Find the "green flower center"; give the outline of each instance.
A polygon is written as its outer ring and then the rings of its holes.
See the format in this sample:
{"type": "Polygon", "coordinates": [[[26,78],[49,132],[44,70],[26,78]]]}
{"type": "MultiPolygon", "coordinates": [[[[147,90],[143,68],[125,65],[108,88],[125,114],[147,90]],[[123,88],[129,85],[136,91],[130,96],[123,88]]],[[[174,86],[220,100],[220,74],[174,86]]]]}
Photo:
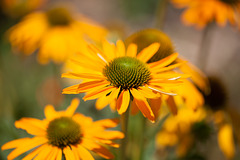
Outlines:
{"type": "Polygon", "coordinates": [[[46,13],[49,23],[51,24],[49,25],[56,26],[65,26],[69,25],[72,21],[73,20],[69,12],[69,11],[64,8],[55,8],[50,10],[46,13]]]}
{"type": "Polygon", "coordinates": [[[238,2],[239,4],[240,0],[219,0],[227,4],[232,5],[237,5],[238,2]]]}
{"type": "Polygon", "coordinates": [[[81,137],[81,132],[79,124],[70,118],[68,117],[62,117],[55,119],[50,122],[47,129],[47,137],[49,141],[50,144],[56,146],[60,148],[62,148],[71,144],[75,144],[78,143],[81,137]]]}
{"type": "Polygon", "coordinates": [[[125,90],[133,88],[137,88],[140,86],[142,86],[148,82],[151,78],[151,73],[148,68],[148,66],[144,63],[135,58],[131,57],[120,57],[118,58],[117,58],[112,61],[104,68],[103,73],[107,78],[107,79],[113,86],[117,87],[121,87],[121,89],[125,89],[125,90]]]}

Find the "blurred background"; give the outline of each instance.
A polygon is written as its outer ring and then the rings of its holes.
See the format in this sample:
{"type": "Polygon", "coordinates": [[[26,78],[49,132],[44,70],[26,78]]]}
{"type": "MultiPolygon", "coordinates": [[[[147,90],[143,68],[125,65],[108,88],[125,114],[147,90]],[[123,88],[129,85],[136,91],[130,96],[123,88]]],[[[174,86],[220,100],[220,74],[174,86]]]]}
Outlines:
{"type": "MultiPolygon", "coordinates": [[[[6,5],[7,0],[1,0],[0,23],[0,126],[0,146],[5,143],[11,140],[28,135],[23,131],[17,130],[14,126],[14,121],[24,117],[32,117],[44,119],[43,109],[46,104],[53,104],[57,110],[65,109],[69,105],[72,98],[77,97],[82,98],[84,95],[62,95],[61,91],[64,87],[69,86],[69,82],[65,79],[61,79],[62,68],[63,64],[54,64],[53,62],[43,65],[38,63],[37,58],[37,51],[29,57],[16,52],[11,46],[8,39],[8,32],[11,27],[20,22],[24,16],[34,11],[45,10],[53,6],[66,4],[78,12],[102,26],[110,30],[109,37],[114,40],[118,38],[125,39],[132,34],[137,31],[148,28],[162,29],[171,39],[177,52],[183,57],[203,70],[208,75],[218,76],[225,85],[227,91],[228,105],[240,112],[240,84],[239,86],[240,78],[240,30],[236,29],[229,25],[222,27],[212,24],[209,38],[207,40],[208,46],[208,52],[204,66],[199,65],[199,58],[202,47],[204,31],[183,25],[180,18],[183,10],[174,7],[171,3],[163,4],[163,0],[100,0],[60,0],[47,0],[36,2],[37,6],[26,7],[25,1],[17,0],[12,0],[10,6],[6,5]]],[[[112,113],[108,107],[100,111],[95,110],[95,101],[90,101],[84,102],[82,99],[78,111],[88,116],[91,116],[95,120],[99,119],[117,117],[117,113],[112,113]]],[[[225,159],[218,146],[214,137],[208,150],[204,154],[205,158],[211,160],[223,160],[225,159]]],[[[0,152],[0,159],[5,160],[9,151],[0,152]]],[[[158,154],[163,154],[161,150],[153,153],[158,160],[158,154]]],[[[174,156],[164,157],[167,159],[177,159],[174,156]]],[[[240,159],[238,151],[234,159],[240,159]]],[[[234,121],[240,122],[240,117],[234,121]]],[[[173,153],[173,150],[168,151],[173,153]]]]}

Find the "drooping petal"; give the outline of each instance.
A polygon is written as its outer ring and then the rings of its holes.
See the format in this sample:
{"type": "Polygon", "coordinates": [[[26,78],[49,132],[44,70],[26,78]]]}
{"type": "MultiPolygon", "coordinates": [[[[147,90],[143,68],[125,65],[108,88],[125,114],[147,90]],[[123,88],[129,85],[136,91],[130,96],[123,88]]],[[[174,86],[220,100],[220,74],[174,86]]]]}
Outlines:
{"type": "Polygon", "coordinates": [[[133,101],[131,105],[131,114],[133,115],[137,114],[139,110],[135,102],[133,101]]]}
{"type": "Polygon", "coordinates": [[[40,146],[26,156],[21,160],[31,160],[39,153],[44,149],[45,145],[42,145],[40,146]]]}
{"type": "Polygon", "coordinates": [[[66,160],[75,160],[76,159],[74,154],[70,148],[69,146],[68,146],[64,148],[63,151],[63,152],[65,156],[66,160]]]}
{"type": "Polygon", "coordinates": [[[59,150],[57,154],[56,160],[62,160],[62,150],[59,150]]]}
{"type": "Polygon", "coordinates": [[[46,160],[50,160],[54,159],[55,160],[57,158],[58,152],[61,152],[61,149],[55,146],[52,146],[52,148],[51,152],[47,158],[46,160]]]}
{"type": "Polygon", "coordinates": [[[150,99],[149,102],[150,100],[150,105],[154,114],[156,118],[159,116],[159,112],[161,108],[162,100],[161,98],[156,98],[158,99],[150,99]]]}
{"type": "Polygon", "coordinates": [[[135,102],[139,109],[143,114],[146,118],[147,117],[150,121],[155,122],[155,117],[152,110],[147,101],[145,97],[140,94],[142,93],[139,93],[136,89],[132,88],[131,90],[132,96],[133,94],[134,99],[133,101],[135,102]]]}
{"type": "Polygon", "coordinates": [[[127,109],[129,105],[130,98],[130,94],[128,90],[124,91],[126,90],[123,90],[120,95],[118,99],[117,100],[117,109],[119,114],[124,114],[122,113],[126,112],[127,109]]]}
{"type": "Polygon", "coordinates": [[[87,148],[87,149],[92,150],[92,151],[97,153],[98,154],[102,157],[106,159],[113,159],[114,157],[112,153],[108,151],[109,150],[104,147],[92,141],[87,139],[83,139],[81,145],[87,148]]]}
{"type": "Polygon", "coordinates": [[[105,95],[97,99],[96,104],[96,109],[100,110],[104,108],[109,104],[110,96],[109,95],[107,96],[105,95]]]}
{"type": "Polygon", "coordinates": [[[42,150],[34,159],[35,160],[40,160],[47,159],[50,155],[53,149],[53,147],[52,146],[48,144],[44,144],[44,148],[42,150]]]}
{"type": "Polygon", "coordinates": [[[177,106],[175,102],[173,97],[171,96],[169,96],[166,101],[170,110],[173,114],[173,115],[177,115],[178,111],[177,106]]]}
{"type": "Polygon", "coordinates": [[[143,86],[144,87],[139,87],[138,91],[147,98],[152,98],[150,99],[158,98],[160,95],[158,93],[154,93],[152,90],[147,87],[143,86]]]}
{"type": "Polygon", "coordinates": [[[77,149],[79,157],[83,160],[94,160],[94,159],[90,152],[86,149],[80,145],[78,145],[76,149],[77,149]]]}

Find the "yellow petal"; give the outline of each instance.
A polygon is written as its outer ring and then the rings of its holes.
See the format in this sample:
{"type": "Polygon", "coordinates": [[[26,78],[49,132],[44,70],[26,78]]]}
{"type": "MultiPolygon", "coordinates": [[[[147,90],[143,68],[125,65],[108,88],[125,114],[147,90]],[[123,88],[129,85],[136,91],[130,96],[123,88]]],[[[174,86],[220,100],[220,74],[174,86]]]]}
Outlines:
{"type": "Polygon", "coordinates": [[[233,158],[235,154],[235,150],[233,137],[233,133],[232,128],[229,124],[225,124],[225,125],[221,127],[218,133],[218,140],[219,146],[222,151],[224,154],[228,159],[232,159],[233,158]]]}
{"type": "Polygon", "coordinates": [[[127,109],[129,105],[130,98],[130,94],[128,90],[124,91],[126,90],[123,90],[117,100],[117,109],[119,114],[123,114],[127,109]]]}
{"type": "Polygon", "coordinates": [[[17,148],[10,153],[7,158],[9,159],[13,159],[25,152],[34,148],[38,146],[48,142],[49,141],[45,138],[41,137],[35,137],[30,140],[26,142],[19,145],[18,148],[17,148]]]}
{"type": "Polygon", "coordinates": [[[137,53],[137,45],[132,43],[128,46],[126,54],[126,56],[132,57],[136,57],[137,53]]]}
{"type": "Polygon", "coordinates": [[[102,80],[106,78],[102,75],[97,74],[83,73],[74,73],[70,72],[68,73],[64,73],[63,72],[62,77],[69,78],[77,77],[75,78],[77,79],[89,79],[98,80],[102,80]]]}
{"type": "Polygon", "coordinates": [[[71,103],[69,107],[67,108],[65,112],[65,116],[72,116],[76,110],[80,102],[81,101],[77,98],[74,98],[71,103]]]}
{"type": "Polygon", "coordinates": [[[30,138],[20,138],[22,139],[18,139],[5,143],[7,144],[2,145],[1,149],[4,150],[8,149],[15,148],[24,143],[24,142],[28,142],[28,141],[32,139],[30,138]]]}
{"type": "Polygon", "coordinates": [[[140,61],[147,62],[150,58],[151,60],[151,58],[158,50],[160,46],[160,44],[158,43],[154,43],[150,45],[142,50],[137,56],[137,57],[140,61]]]}
{"type": "Polygon", "coordinates": [[[146,100],[147,99],[140,94],[142,93],[139,93],[136,89],[132,88],[134,89],[131,89],[131,92],[134,98],[134,100],[133,100],[138,107],[139,109],[145,117],[147,117],[150,121],[155,122],[155,117],[151,108],[146,100]]]}
{"type": "Polygon", "coordinates": [[[162,68],[170,64],[177,59],[178,55],[178,53],[174,53],[169,56],[156,62],[155,62],[148,64],[150,68],[158,68],[156,69],[162,68]]]}
{"type": "Polygon", "coordinates": [[[111,152],[110,152],[104,147],[90,140],[84,139],[83,139],[81,144],[83,144],[81,145],[94,152],[95,152],[102,157],[106,159],[114,159],[114,157],[111,152]]]}
{"type": "Polygon", "coordinates": [[[116,51],[117,57],[121,57],[125,56],[125,46],[123,42],[124,41],[118,40],[116,44],[116,51]]]}
{"type": "Polygon", "coordinates": [[[75,160],[76,159],[72,151],[69,146],[68,146],[64,148],[63,151],[63,152],[65,156],[66,160],[75,160]]]}
{"type": "Polygon", "coordinates": [[[89,151],[80,145],[78,145],[77,148],[79,156],[82,160],[94,160],[93,156],[91,155],[89,151]]]}
{"type": "Polygon", "coordinates": [[[155,93],[150,89],[148,87],[142,86],[144,87],[139,87],[138,91],[147,98],[154,99],[154,98],[158,98],[160,95],[156,93],[155,93]]]}
{"type": "Polygon", "coordinates": [[[44,148],[42,150],[34,159],[35,160],[40,160],[47,159],[47,156],[48,158],[51,153],[53,149],[54,148],[50,145],[46,144],[44,144],[44,148]]]}
{"type": "Polygon", "coordinates": [[[20,128],[25,130],[30,134],[35,135],[39,135],[43,136],[47,134],[46,133],[47,124],[40,120],[33,118],[23,118],[15,122],[15,124],[16,128],[20,128]]]}
{"type": "Polygon", "coordinates": [[[111,128],[116,127],[119,123],[119,119],[102,119],[104,120],[99,120],[94,122],[94,126],[95,125],[103,127],[107,129],[107,128],[111,128]]]}
{"type": "Polygon", "coordinates": [[[46,119],[50,120],[54,119],[57,115],[57,113],[52,105],[48,105],[46,106],[45,107],[44,112],[46,119]]]}
{"type": "Polygon", "coordinates": [[[108,86],[110,87],[106,87],[90,93],[88,94],[84,97],[83,98],[86,102],[86,100],[90,100],[95,99],[108,94],[109,93],[114,89],[112,88],[116,88],[112,86],[108,86]]]}

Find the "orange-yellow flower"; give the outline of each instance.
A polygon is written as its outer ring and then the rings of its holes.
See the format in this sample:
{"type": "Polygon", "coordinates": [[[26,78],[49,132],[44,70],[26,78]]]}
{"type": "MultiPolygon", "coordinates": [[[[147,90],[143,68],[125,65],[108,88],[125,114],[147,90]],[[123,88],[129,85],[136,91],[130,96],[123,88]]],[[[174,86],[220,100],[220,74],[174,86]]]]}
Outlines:
{"type": "Polygon", "coordinates": [[[64,62],[72,55],[77,52],[81,51],[81,47],[86,45],[86,41],[93,41],[98,42],[106,35],[107,31],[103,28],[87,19],[82,16],[73,17],[69,12],[69,11],[63,8],[54,8],[45,12],[38,12],[32,13],[25,17],[21,22],[10,29],[9,34],[9,38],[11,43],[14,48],[22,52],[26,55],[31,55],[34,51],[38,50],[38,59],[40,63],[44,64],[51,60],[52,60],[56,63],[60,63],[64,62]]]}
{"type": "MultiPolygon", "coordinates": [[[[159,99],[150,100],[150,103],[156,103],[162,106],[168,105],[173,114],[177,114],[176,108],[183,104],[195,110],[203,105],[204,101],[202,94],[197,90],[196,86],[200,88],[205,94],[209,91],[208,81],[205,75],[196,67],[190,63],[184,63],[186,61],[182,58],[178,58],[171,64],[178,63],[182,63],[178,68],[177,72],[181,72],[190,76],[191,80],[181,80],[185,82],[180,86],[172,88],[171,91],[177,94],[176,96],[172,96],[164,95],[158,98],[159,99]],[[192,84],[191,79],[193,82],[192,84]]],[[[145,29],[137,32],[128,37],[125,41],[126,44],[135,43],[138,47],[138,51],[144,48],[153,43],[157,42],[161,44],[161,46],[158,50],[147,63],[150,63],[158,61],[174,53],[174,46],[173,46],[170,38],[164,33],[159,30],[153,29],[145,29]]],[[[133,110],[133,113],[137,112],[137,110],[133,110]]]]}
{"type": "Polygon", "coordinates": [[[187,153],[194,143],[195,138],[193,126],[198,123],[201,124],[204,120],[206,116],[206,112],[203,108],[199,108],[196,112],[186,107],[182,107],[179,111],[178,115],[168,117],[164,124],[162,129],[156,136],[156,143],[159,148],[163,148],[168,147],[177,146],[177,152],[178,156],[182,157],[183,156],[187,153]]]}
{"type": "Polygon", "coordinates": [[[105,129],[114,127],[118,124],[118,120],[114,119],[109,119],[99,120],[94,122],[91,118],[78,113],[73,114],[77,108],[79,104],[79,99],[73,99],[71,105],[64,111],[56,111],[52,105],[47,105],[44,112],[45,112],[46,119],[41,120],[33,118],[23,118],[15,122],[15,127],[25,130],[30,134],[34,136],[33,138],[23,138],[11,141],[7,143],[2,146],[2,150],[12,149],[15,148],[8,156],[7,159],[13,159],[26,152],[32,150],[28,155],[23,158],[23,160],[33,159],[38,159],[61,160],[63,155],[67,160],[76,160],[80,159],[87,160],[94,160],[93,156],[91,155],[89,151],[93,151],[102,157],[108,159],[112,159],[114,157],[107,148],[103,147],[108,145],[114,147],[119,147],[119,145],[111,141],[115,139],[120,139],[124,137],[123,133],[118,131],[108,131],[105,129]]]}
{"type": "MultiPolygon", "coordinates": [[[[186,78],[186,75],[173,72],[169,72],[181,65],[181,63],[170,65],[177,57],[177,53],[172,54],[172,55],[158,61],[151,63],[146,63],[155,53],[159,48],[159,43],[154,43],[147,47],[137,54],[137,46],[134,44],[130,44],[126,50],[124,43],[120,40],[118,40],[116,46],[106,41],[103,42],[103,52],[91,44],[89,47],[89,53],[82,54],[82,58],[72,60],[72,63],[78,64],[78,72],[71,72],[62,74],[62,77],[77,79],[83,79],[84,81],[80,84],[75,85],[64,89],[63,94],[75,94],[87,92],[87,95],[82,99],[86,100],[97,99],[96,107],[99,109],[103,108],[109,104],[111,108],[115,109],[115,106],[119,114],[126,112],[131,99],[134,105],[142,112],[145,117],[154,122],[157,116],[160,105],[156,103],[149,105],[146,99],[155,99],[164,94],[172,96],[176,95],[168,90],[177,86],[182,83],[181,78],[186,78]]],[[[177,108],[173,109],[177,111],[177,108]]]]}
{"type": "Polygon", "coordinates": [[[173,4],[177,7],[182,8],[187,8],[182,15],[182,19],[185,24],[188,25],[194,25],[198,28],[203,28],[208,24],[213,21],[216,21],[219,26],[225,26],[227,21],[228,21],[233,25],[237,24],[239,22],[240,14],[240,1],[238,0],[172,0],[173,4]]]}

